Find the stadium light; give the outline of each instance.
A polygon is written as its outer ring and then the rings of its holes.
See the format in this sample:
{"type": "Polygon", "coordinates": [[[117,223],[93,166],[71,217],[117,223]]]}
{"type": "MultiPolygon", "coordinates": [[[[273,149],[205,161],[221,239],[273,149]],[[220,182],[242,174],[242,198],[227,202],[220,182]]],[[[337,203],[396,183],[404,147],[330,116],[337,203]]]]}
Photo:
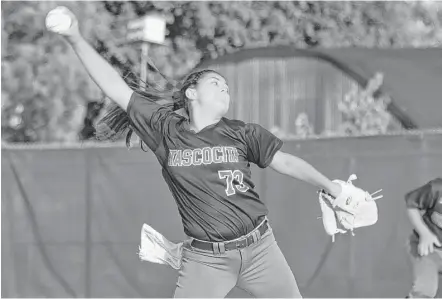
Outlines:
{"type": "Polygon", "coordinates": [[[166,32],[166,20],[161,16],[157,14],[148,14],[141,18],[134,20],[128,22],[127,27],[127,35],[126,35],[128,42],[141,42],[141,47],[142,51],[141,56],[141,64],[140,85],[143,89],[145,87],[145,83],[147,79],[147,67],[148,55],[150,43],[158,44],[163,45],[165,40],[166,32]]]}

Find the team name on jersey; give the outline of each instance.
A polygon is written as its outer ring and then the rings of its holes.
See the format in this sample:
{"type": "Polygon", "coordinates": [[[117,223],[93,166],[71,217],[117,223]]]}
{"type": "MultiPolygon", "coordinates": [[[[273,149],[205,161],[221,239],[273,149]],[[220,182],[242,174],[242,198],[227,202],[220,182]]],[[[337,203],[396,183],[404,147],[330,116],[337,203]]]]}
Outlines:
{"type": "Polygon", "coordinates": [[[208,147],[192,149],[178,150],[169,150],[169,154],[168,163],[169,166],[189,166],[208,165],[214,163],[225,163],[229,162],[233,163],[238,162],[239,153],[235,147],[221,146],[217,146],[215,147],[208,147]]]}

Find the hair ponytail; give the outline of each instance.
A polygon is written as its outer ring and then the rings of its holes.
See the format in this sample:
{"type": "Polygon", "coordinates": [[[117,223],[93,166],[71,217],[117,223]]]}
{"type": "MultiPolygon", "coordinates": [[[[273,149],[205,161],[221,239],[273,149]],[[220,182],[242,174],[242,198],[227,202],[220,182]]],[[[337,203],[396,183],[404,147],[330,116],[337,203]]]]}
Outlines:
{"type": "MultiPolygon", "coordinates": [[[[201,70],[191,73],[180,87],[177,82],[168,78],[154,65],[152,61],[148,57],[148,66],[156,72],[165,82],[162,87],[154,81],[153,85],[146,81],[144,91],[139,84],[139,78],[131,72],[123,78],[128,84],[128,85],[138,93],[144,96],[145,100],[153,101],[161,105],[167,106],[174,111],[184,108],[185,112],[189,117],[189,107],[185,92],[187,88],[197,83],[202,76],[207,73],[217,73],[216,71],[210,70],[201,70]],[[130,77],[131,81],[127,82],[130,77]]],[[[130,139],[133,133],[133,128],[131,127],[129,118],[126,112],[113,102],[106,109],[106,113],[95,125],[96,131],[95,135],[98,140],[109,140],[114,141],[118,140],[126,133],[126,146],[130,149],[130,139]]],[[[143,143],[141,140],[141,147],[144,151],[143,143]]]]}
{"type": "MultiPolygon", "coordinates": [[[[126,146],[130,149],[130,140],[133,133],[133,128],[131,127],[129,117],[125,111],[115,103],[110,103],[105,109],[107,110],[104,116],[98,120],[95,126],[96,131],[95,134],[96,139],[102,141],[106,140],[115,141],[120,139],[126,134],[126,146]]],[[[130,87],[139,94],[143,95],[146,100],[153,101],[165,106],[169,106],[173,110],[180,109],[178,101],[180,91],[175,87],[176,83],[164,76],[152,62],[148,60],[149,67],[158,73],[166,82],[163,88],[158,88],[159,84],[146,82],[144,90],[137,82],[140,82],[139,78],[131,72],[123,78],[130,87]]],[[[144,150],[143,142],[141,142],[141,148],[144,150]]]]}

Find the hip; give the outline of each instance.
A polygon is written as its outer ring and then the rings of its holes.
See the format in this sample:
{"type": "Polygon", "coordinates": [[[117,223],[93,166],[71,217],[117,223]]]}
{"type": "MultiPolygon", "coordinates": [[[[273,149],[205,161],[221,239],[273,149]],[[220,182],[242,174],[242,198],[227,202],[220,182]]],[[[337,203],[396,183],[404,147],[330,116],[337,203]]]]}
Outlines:
{"type": "Polygon", "coordinates": [[[190,239],[191,238],[207,242],[223,242],[235,240],[241,238],[250,233],[267,217],[267,211],[261,210],[257,213],[252,213],[256,215],[249,215],[242,217],[236,213],[233,215],[222,216],[216,215],[210,215],[210,217],[203,216],[201,221],[195,221],[195,217],[182,217],[185,235],[190,239]]]}
{"type": "Polygon", "coordinates": [[[270,242],[275,241],[273,234],[273,231],[266,216],[264,217],[255,228],[247,234],[232,240],[217,242],[211,242],[197,239],[191,237],[186,240],[184,244],[183,248],[189,251],[198,252],[207,254],[220,255],[234,251],[237,251],[242,249],[247,250],[247,248],[256,247],[266,241],[270,242]]]}

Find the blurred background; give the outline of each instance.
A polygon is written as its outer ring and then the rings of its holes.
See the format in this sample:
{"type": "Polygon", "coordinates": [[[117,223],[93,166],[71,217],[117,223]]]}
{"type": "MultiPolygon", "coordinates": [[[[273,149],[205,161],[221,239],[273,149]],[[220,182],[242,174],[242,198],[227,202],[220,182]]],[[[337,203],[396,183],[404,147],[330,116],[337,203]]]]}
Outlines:
{"type": "MultiPolygon", "coordinates": [[[[442,174],[442,1],[401,2],[225,1],[220,2],[124,1],[1,1],[2,110],[2,297],[171,297],[177,273],[163,266],[141,263],[136,254],[142,222],[146,222],[174,241],[184,238],[178,214],[153,154],[134,149],[128,152],[123,143],[98,143],[94,137],[94,124],[105,110],[108,101],[87,74],[77,57],[63,39],[45,29],[45,17],[50,10],[60,5],[67,6],[77,15],[82,33],[100,54],[128,79],[138,77],[154,82],[158,78],[146,62],[147,55],[164,74],[178,81],[195,68],[211,68],[223,73],[229,84],[233,100],[227,117],[258,123],[286,141],[285,150],[306,159],[328,176],[344,179],[354,172],[361,178],[354,183],[370,190],[384,189],[385,200],[380,203],[380,220],[375,226],[361,230],[355,237],[341,235],[334,244],[328,239],[316,217],[320,211],[312,188],[265,171],[254,171],[257,188],[270,210],[270,218],[281,247],[305,295],[309,297],[405,297],[412,279],[405,244],[411,228],[406,217],[403,194],[442,174]],[[144,40],[144,17],[155,15],[166,25],[160,42],[144,40]]],[[[249,295],[235,289],[229,297],[245,297],[249,295]]],[[[149,33],[159,28],[146,28],[149,33]]]]}
{"type": "MultiPolygon", "coordinates": [[[[353,103],[361,99],[352,89],[357,89],[378,72],[393,71],[379,59],[396,56],[389,51],[366,54],[365,49],[391,49],[440,47],[442,41],[441,2],[434,1],[412,2],[305,2],[286,1],[264,2],[257,1],[219,2],[142,2],[130,1],[124,2],[2,1],[2,140],[8,142],[73,142],[90,137],[91,123],[101,112],[103,96],[84,70],[74,53],[61,38],[45,30],[44,19],[48,11],[59,5],[66,5],[79,17],[82,33],[107,60],[124,75],[130,72],[140,76],[141,44],[130,42],[127,26],[130,21],[154,12],[160,14],[167,23],[164,45],[151,44],[148,55],[165,75],[178,80],[203,61],[213,67],[208,61],[245,50],[242,56],[249,56],[238,65],[235,57],[225,58],[221,67],[236,93],[233,98],[238,103],[231,108],[233,117],[262,123],[269,128],[277,127],[287,133],[296,134],[296,123],[310,125],[316,135],[342,130],[354,132],[360,130],[383,132],[403,128],[391,116],[383,113],[387,109],[380,103],[373,103],[363,109],[377,111],[363,117],[364,112],[340,107],[338,103],[346,99],[353,103]],[[295,53],[294,49],[335,49],[320,55],[295,53]],[[259,107],[267,106],[261,101],[268,101],[273,111],[272,119],[259,114],[259,107]],[[372,75],[366,69],[362,79],[351,75],[362,63],[371,68],[372,75]],[[341,59],[341,63],[352,70],[346,71],[326,60],[341,59]],[[356,115],[360,116],[358,128],[349,128],[356,115]],[[248,49],[264,48],[259,57],[248,49]],[[318,110],[321,105],[329,110],[318,116],[318,110]],[[351,49],[345,55],[335,48],[351,49]],[[243,74],[255,70],[253,78],[243,74]],[[269,70],[271,73],[259,72],[259,68],[269,70]],[[287,47],[286,51],[273,48],[287,47]],[[275,91],[270,91],[268,86],[274,86],[275,91]]],[[[406,58],[417,60],[428,53],[417,51],[406,58]]],[[[381,81],[369,93],[378,91],[381,81]]],[[[405,61],[409,65],[417,62],[405,61]]]]}

